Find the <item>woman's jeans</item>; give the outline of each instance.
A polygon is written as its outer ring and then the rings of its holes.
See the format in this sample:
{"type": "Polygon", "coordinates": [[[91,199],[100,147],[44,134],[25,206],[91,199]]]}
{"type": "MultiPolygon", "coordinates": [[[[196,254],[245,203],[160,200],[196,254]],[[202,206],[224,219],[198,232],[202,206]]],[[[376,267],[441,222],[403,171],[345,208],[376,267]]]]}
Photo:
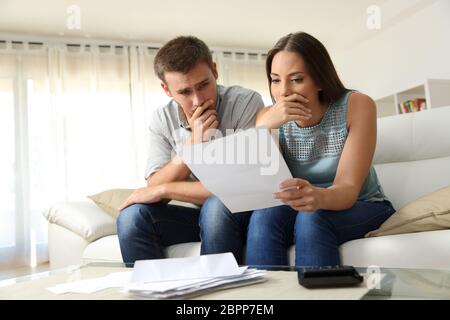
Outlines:
{"type": "Polygon", "coordinates": [[[331,266],[340,265],[339,246],[345,242],[364,237],[366,233],[376,229],[396,211],[389,201],[377,202],[371,202],[357,201],[351,209],[341,211],[319,210],[312,212],[298,212],[288,206],[282,206],[241,213],[231,213],[217,197],[209,197],[201,209],[200,218],[201,240],[201,254],[232,252],[239,263],[243,263],[243,249],[246,244],[245,265],[288,265],[288,248],[295,242],[295,266],[331,266]]]}

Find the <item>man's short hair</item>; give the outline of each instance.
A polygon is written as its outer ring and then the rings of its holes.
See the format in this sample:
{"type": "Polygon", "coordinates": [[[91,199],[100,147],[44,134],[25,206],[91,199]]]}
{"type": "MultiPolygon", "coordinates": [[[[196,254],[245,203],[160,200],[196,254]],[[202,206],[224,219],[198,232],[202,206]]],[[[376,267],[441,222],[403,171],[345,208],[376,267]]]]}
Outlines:
{"type": "Polygon", "coordinates": [[[193,36],[180,36],[173,39],[166,43],[163,47],[159,49],[154,61],[154,70],[159,79],[165,83],[165,72],[180,72],[186,74],[199,62],[205,62],[213,71],[213,62],[211,52],[205,43],[201,40],[193,36]]]}

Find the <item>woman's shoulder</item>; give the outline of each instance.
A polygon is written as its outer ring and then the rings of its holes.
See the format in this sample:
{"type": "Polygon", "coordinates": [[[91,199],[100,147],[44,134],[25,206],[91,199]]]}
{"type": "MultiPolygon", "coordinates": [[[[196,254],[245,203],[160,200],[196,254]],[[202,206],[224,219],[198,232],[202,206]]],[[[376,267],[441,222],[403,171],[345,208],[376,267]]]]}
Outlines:
{"type": "Polygon", "coordinates": [[[350,126],[352,121],[357,120],[367,119],[371,119],[376,118],[376,105],[372,98],[364,93],[358,92],[352,92],[348,98],[347,121],[348,126],[350,126]]]}
{"type": "Polygon", "coordinates": [[[374,104],[374,103],[373,99],[369,96],[363,93],[356,91],[351,91],[349,97],[348,101],[349,105],[352,104],[365,104],[363,103],[370,104],[374,104]]]}

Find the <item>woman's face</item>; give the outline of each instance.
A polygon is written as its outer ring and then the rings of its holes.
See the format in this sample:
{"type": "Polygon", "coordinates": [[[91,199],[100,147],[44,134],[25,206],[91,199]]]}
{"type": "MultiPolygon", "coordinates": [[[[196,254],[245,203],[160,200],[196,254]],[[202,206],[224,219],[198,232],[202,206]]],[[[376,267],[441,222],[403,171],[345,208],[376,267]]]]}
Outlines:
{"type": "Polygon", "coordinates": [[[271,92],[276,101],[283,97],[291,95],[295,93],[303,96],[309,100],[309,103],[305,104],[311,107],[317,106],[320,103],[318,93],[321,89],[315,83],[309,74],[302,57],[298,53],[283,50],[277,53],[272,60],[271,81],[271,92]]]}

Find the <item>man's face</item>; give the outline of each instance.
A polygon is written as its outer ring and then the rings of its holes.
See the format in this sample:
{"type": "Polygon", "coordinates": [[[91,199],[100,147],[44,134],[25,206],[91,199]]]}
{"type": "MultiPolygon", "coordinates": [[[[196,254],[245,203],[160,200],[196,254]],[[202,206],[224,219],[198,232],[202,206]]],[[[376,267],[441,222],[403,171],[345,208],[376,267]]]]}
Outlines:
{"type": "Polygon", "coordinates": [[[216,81],[218,76],[216,64],[213,65],[213,71],[205,62],[198,62],[188,73],[184,74],[180,72],[166,72],[165,77],[166,83],[161,83],[161,85],[168,96],[172,97],[182,108],[188,120],[190,119],[197,106],[201,105],[208,100],[213,100],[213,104],[211,105],[211,109],[215,109],[217,100],[217,86],[216,81]]]}

